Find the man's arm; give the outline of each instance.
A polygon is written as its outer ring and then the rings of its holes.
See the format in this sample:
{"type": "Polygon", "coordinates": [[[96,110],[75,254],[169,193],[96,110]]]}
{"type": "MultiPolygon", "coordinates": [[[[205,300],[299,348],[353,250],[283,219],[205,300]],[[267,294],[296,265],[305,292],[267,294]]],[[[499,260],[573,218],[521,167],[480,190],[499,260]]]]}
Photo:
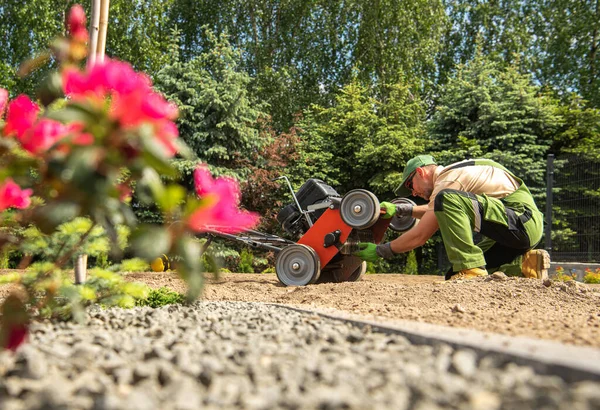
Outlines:
{"type": "MultiPolygon", "coordinates": [[[[391,248],[393,252],[397,254],[407,252],[425,244],[438,229],[439,227],[434,211],[430,210],[431,211],[424,212],[418,224],[414,227],[396,239],[391,242],[391,248]]],[[[415,209],[420,207],[414,207],[413,210],[413,215],[415,215],[415,209]]],[[[422,207],[427,207],[424,204],[422,207]]]]}
{"type": "Polygon", "coordinates": [[[423,205],[415,206],[414,206],[412,210],[412,216],[418,219],[421,219],[429,209],[428,204],[423,205]]]}

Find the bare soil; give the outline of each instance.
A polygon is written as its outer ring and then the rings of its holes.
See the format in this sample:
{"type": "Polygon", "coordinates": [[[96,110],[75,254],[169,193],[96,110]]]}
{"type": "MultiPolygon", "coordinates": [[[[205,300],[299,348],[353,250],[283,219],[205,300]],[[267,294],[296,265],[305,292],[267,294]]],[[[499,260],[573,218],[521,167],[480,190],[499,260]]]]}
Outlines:
{"type": "MultiPolygon", "coordinates": [[[[494,280],[490,277],[468,281],[444,281],[441,276],[386,274],[365,275],[361,281],[353,282],[316,284],[303,287],[286,287],[280,284],[275,274],[222,274],[217,278],[208,276],[202,298],[211,301],[238,301],[280,303],[306,308],[335,309],[362,316],[367,319],[391,322],[395,320],[410,320],[473,329],[510,335],[516,335],[553,340],[569,344],[590,346],[600,348],[600,286],[569,282],[553,282],[546,286],[540,281],[521,278],[507,278],[503,280],[494,280]]],[[[127,280],[144,282],[153,288],[165,287],[184,293],[186,289],[185,283],[174,273],[126,273],[127,280]]],[[[0,285],[0,300],[7,295],[12,287],[0,285]]]]}
{"type": "MultiPolygon", "coordinates": [[[[286,287],[280,284],[275,274],[223,274],[218,278],[207,278],[203,299],[213,301],[244,301],[288,304],[306,308],[332,308],[363,316],[368,319],[385,321],[410,320],[512,335],[516,335],[553,340],[576,345],[585,345],[600,348],[600,286],[569,282],[553,282],[547,287],[541,281],[522,278],[507,278],[503,280],[478,279],[469,281],[444,281],[441,276],[386,274],[365,275],[361,281],[353,282],[316,284],[303,287],[286,287]]],[[[155,288],[165,286],[181,292],[185,292],[185,285],[174,273],[133,273],[126,276],[129,280],[142,281],[155,288]]]]}

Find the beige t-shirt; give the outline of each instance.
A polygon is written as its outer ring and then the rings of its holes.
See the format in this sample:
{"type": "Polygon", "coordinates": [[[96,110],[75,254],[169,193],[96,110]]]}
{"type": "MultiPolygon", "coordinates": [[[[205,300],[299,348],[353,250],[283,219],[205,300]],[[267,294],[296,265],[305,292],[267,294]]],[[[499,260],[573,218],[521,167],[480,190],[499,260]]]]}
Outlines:
{"type": "Polygon", "coordinates": [[[444,189],[452,189],[477,194],[485,194],[491,197],[501,199],[516,191],[519,187],[519,183],[510,175],[502,169],[487,165],[474,165],[446,170],[445,166],[438,166],[434,172],[433,179],[433,190],[429,201],[428,208],[432,210],[434,206],[434,201],[437,194],[444,189]]]}

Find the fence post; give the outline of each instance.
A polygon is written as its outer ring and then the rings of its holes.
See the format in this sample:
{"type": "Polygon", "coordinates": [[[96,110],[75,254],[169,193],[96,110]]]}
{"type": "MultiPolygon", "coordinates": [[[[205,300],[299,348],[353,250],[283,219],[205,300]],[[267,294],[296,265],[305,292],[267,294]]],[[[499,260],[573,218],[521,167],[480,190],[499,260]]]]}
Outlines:
{"type": "Polygon", "coordinates": [[[554,164],[554,154],[548,154],[547,159],[547,173],[546,196],[545,225],[545,248],[551,256],[552,250],[552,240],[551,236],[552,230],[552,219],[553,197],[554,164]]]}

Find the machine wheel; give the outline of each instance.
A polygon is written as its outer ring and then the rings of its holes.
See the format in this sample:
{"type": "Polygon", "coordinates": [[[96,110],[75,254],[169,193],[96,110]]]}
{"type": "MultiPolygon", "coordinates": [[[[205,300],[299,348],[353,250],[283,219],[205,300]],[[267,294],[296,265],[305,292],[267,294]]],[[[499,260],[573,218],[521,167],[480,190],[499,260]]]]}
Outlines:
{"type": "MultiPolygon", "coordinates": [[[[394,216],[389,224],[389,228],[397,232],[404,232],[410,229],[418,223],[418,219],[412,216],[402,217],[394,216]]],[[[415,207],[416,205],[412,200],[405,198],[397,198],[391,201],[393,204],[397,204],[408,203],[415,207]]]]}
{"type": "Polygon", "coordinates": [[[302,286],[316,282],[320,275],[320,261],[318,256],[314,250],[308,246],[300,244],[292,244],[283,248],[277,255],[275,266],[277,276],[280,282],[287,286],[302,286]]]}
{"type": "Polygon", "coordinates": [[[368,262],[364,261],[355,270],[350,276],[347,281],[348,281],[352,282],[361,280],[362,276],[366,273],[367,267],[367,263],[368,262]]]}
{"type": "Polygon", "coordinates": [[[323,268],[318,283],[325,283],[332,282],[334,283],[359,281],[366,272],[367,267],[367,263],[354,256],[338,254],[327,266],[323,268]]]}
{"type": "Polygon", "coordinates": [[[340,215],[343,221],[352,228],[359,229],[365,229],[371,227],[376,223],[380,215],[380,205],[379,201],[375,195],[367,190],[359,189],[349,191],[342,199],[340,206],[340,215]]]}

